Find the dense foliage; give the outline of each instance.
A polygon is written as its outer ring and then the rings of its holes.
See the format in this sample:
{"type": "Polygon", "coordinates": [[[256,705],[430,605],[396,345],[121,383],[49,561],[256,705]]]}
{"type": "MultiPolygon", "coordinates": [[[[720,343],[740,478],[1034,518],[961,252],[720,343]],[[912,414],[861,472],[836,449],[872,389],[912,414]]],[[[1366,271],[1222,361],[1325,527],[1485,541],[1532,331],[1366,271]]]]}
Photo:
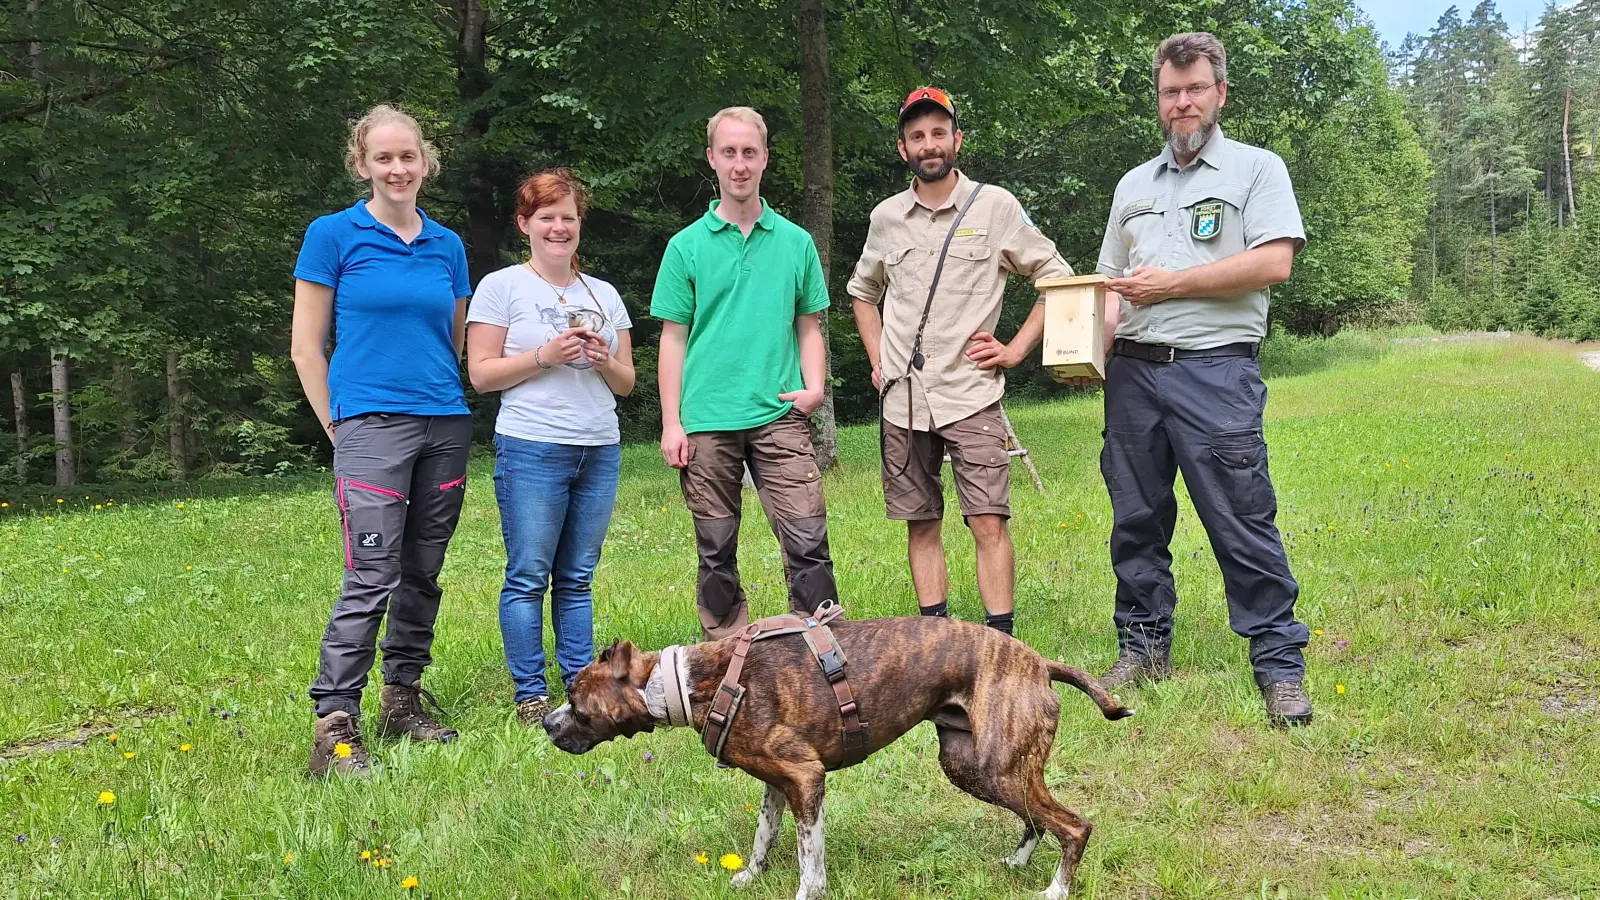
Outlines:
{"type": "MultiPolygon", "coordinates": [[[[292,265],[306,223],[360,195],[340,164],[348,121],[379,101],[399,102],[418,115],[444,153],[445,171],[425,188],[424,207],[466,239],[474,277],[519,258],[511,195],[522,174],[556,163],[571,165],[594,186],[595,204],[583,238],[585,267],[617,284],[634,315],[640,388],[621,408],[628,434],[646,438],[655,430],[654,325],[645,312],[665,239],[703,211],[715,188],[702,156],[704,119],[723,104],[750,103],[768,116],[774,153],[764,190],[775,207],[800,220],[808,152],[796,3],[641,0],[358,0],[248,4],[232,0],[24,0],[0,15],[0,372],[11,380],[17,461],[0,478],[47,480],[52,456],[57,480],[186,477],[189,473],[290,471],[326,457],[287,357],[292,265]]],[[[1057,0],[908,3],[856,0],[825,3],[833,239],[831,349],[839,420],[871,419],[876,403],[843,291],[872,207],[907,181],[893,146],[895,104],[914,85],[948,86],[961,104],[965,171],[1011,189],[1080,271],[1093,268],[1116,179],[1160,148],[1148,59],[1159,38],[1178,30],[1215,30],[1231,50],[1228,134],[1280,152],[1294,176],[1311,240],[1292,281],[1274,293],[1274,320],[1290,332],[1331,333],[1346,323],[1428,314],[1443,325],[1506,323],[1554,331],[1598,318],[1564,267],[1597,239],[1545,192],[1560,143],[1548,130],[1556,74],[1575,83],[1574,134],[1598,122],[1594,68],[1592,2],[1549,14],[1566,22],[1561,52],[1535,39],[1513,52],[1500,25],[1469,41],[1460,21],[1406,47],[1393,79],[1372,30],[1348,0],[1174,0],[1080,4],[1057,0]],[[1457,84],[1482,85],[1471,100],[1457,84]]],[[[1592,141],[1574,143],[1580,196],[1594,193],[1592,141]]],[[[1013,393],[1059,391],[1033,366],[1012,374],[1013,393]]],[[[1029,290],[1019,283],[1001,329],[1007,335],[1029,308],[1029,290]]],[[[469,393],[486,434],[495,401],[469,393]]]]}

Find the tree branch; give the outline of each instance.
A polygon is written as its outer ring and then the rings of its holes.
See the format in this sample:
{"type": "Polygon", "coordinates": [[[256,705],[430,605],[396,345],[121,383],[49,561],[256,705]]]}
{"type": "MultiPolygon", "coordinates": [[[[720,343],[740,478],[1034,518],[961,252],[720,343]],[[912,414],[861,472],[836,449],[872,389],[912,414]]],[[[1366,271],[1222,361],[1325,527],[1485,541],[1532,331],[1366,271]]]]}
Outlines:
{"type": "MultiPolygon", "coordinates": [[[[71,103],[88,103],[100,98],[123,90],[144,76],[173,69],[199,60],[198,54],[168,60],[160,64],[148,67],[105,85],[88,87],[65,100],[71,103]]],[[[54,99],[48,94],[34,103],[15,108],[0,115],[0,123],[22,121],[47,110],[53,105],[60,105],[60,101],[54,99]]]]}

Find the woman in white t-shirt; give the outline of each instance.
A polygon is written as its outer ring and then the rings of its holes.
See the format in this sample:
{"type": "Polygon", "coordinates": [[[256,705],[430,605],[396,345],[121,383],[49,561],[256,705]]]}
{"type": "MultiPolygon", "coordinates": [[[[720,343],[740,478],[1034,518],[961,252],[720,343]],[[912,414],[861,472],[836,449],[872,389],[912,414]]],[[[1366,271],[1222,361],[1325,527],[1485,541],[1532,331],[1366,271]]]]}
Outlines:
{"type": "Polygon", "coordinates": [[[480,392],[501,391],[501,403],[496,422],[496,491],[508,561],[498,611],[506,658],[513,679],[518,718],[526,725],[538,725],[550,708],[542,640],[543,597],[549,589],[557,660],[566,685],[593,656],[593,613],[591,583],[614,506],[620,470],[620,435],[614,395],[627,396],[636,383],[629,336],[631,322],[617,291],[610,284],[580,272],[577,254],[582,222],[588,210],[588,191],[570,170],[558,167],[527,178],[517,191],[517,227],[529,237],[530,260],[484,276],[473,296],[468,315],[468,369],[472,385],[480,392]]]}

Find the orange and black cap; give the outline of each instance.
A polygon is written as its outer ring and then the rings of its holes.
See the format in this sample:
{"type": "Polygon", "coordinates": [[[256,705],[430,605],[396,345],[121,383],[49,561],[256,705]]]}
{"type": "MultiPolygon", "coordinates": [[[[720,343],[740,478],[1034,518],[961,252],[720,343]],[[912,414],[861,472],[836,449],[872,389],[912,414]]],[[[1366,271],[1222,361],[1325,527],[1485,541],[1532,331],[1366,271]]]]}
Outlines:
{"type": "Polygon", "coordinates": [[[910,93],[901,105],[899,113],[899,124],[903,125],[906,120],[920,109],[929,105],[933,105],[947,112],[959,128],[959,119],[953,102],[948,93],[938,87],[919,87],[910,93]]]}

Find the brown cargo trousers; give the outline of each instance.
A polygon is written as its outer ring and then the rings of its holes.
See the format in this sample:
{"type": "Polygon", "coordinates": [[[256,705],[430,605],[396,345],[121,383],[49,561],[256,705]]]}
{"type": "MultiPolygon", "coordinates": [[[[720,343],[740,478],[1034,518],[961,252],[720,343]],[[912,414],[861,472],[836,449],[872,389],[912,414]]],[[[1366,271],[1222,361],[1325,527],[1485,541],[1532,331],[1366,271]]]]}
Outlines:
{"type": "Polygon", "coordinates": [[[690,446],[688,465],[680,472],[681,487],[694,519],[699,563],[696,603],[707,641],[735,635],[748,624],[748,605],[737,567],[737,544],[741,518],[743,472],[747,463],[764,509],[781,549],[792,611],[810,613],[825,600],[838,600],[827,538],[824,494],[805,416],[792,409],[771,423],[742,431],[699,432],[688,435],[690,446]]]}

